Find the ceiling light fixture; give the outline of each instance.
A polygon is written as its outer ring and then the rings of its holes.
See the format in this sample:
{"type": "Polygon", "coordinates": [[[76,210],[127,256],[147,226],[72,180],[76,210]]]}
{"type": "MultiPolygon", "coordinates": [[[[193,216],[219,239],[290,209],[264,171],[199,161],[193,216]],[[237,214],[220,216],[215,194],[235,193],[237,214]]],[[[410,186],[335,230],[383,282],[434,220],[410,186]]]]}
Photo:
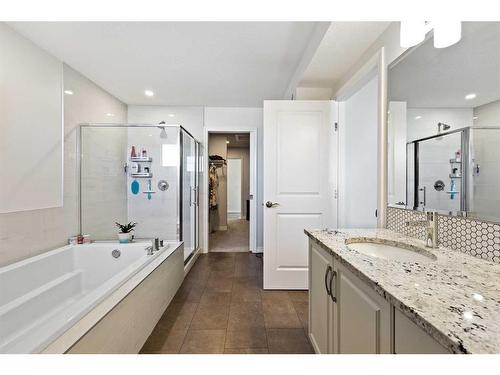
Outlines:
{"type": "Polygon", "coordinates": [[[175,114],[168,114],[168,116],[172,118],[175,117],[175,114]]]}
{"type": "Polygon", "coordinates": [[[226,140],[226,144],[229,144],[231,142],[228,140],[226,140]]]}
{"type": "Polygon", "coordinates": [[[412,21],[401,21],[400,26],[400,45],[404,48],[410,48],[424,41],[427,33],[433,29],[434,29],[434,34],[433,36],[435,48],[446,48],[460,41],[461,37],[461,21],[440,21],[436,22],[420,21],[412,21]]]}
{"type": "Polygon", "coordinates": [[[461,37],[461,21],[441,21],[433,23],[434,33],[434,48],[445,48],[450,46],[460,41],[461,37]]]}
{"type": "Polygon", "coordinates": [[[415,117],[415,120],[418,120],[422,118],[423,117],[419,115],[415,117]]]}
{"type": "Polygon", "coordinates": [[[106,113],[106,116],[110,117],[114,117],[115,115],[112,113],[106,113]]]}
{"type": "Polygon", "coordinates": [[[401,47],[405,48],[409,48],[414,46],[420,43],[425,39],[426,29],[426,25],[425,21],[401,21],[400,30],[400,43],[401,47]]]}
{"type": "Polygon", "coordinates": [[[475,99],[477,95],[474,93],[469,93],[471,94],[467,94],[465,97],[466,100],[470,100],[475,99]]]}
{"type": "Polygon", "coordinates": [[[73,91],[69,90],[64,90],[64,93],[67,95],[73,95],[74,94],[73,91]]]}
{"type": "Polygon", "coordinates": [[[146,90],[145,89],[144,94],[149,97],[153,97],[154,96],[154,92],[150,90],[146,90]]]}

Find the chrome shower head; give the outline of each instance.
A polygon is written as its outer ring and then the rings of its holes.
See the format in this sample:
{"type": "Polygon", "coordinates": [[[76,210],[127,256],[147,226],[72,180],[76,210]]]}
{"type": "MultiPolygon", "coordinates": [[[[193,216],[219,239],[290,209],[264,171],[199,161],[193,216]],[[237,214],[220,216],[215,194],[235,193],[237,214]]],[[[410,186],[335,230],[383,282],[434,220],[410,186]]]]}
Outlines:
{"type": "Polygon", "coordinates": [[[168,136],[166,130],[164,126],[159,126],[157,127],[161,129],[160,136],[160,138],[164,139],[168,138],[168,136]]]}

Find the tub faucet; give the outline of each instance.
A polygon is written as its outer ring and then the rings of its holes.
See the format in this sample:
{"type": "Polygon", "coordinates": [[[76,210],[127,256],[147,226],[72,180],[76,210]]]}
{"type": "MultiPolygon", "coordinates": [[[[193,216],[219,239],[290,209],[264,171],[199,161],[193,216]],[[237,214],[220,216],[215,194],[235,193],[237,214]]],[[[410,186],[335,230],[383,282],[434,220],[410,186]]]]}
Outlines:
{"type": "Polygon", "coordinates": [[[154,251],[154,247],[152,246],[148,246],[144,249],[147,251],[147,255],[153,255],[154,251]]]}
{"type": "Polygon", "coordinates": [[[436,211],[425,211],[426,219],[422,220],[406,221],[405,224],[407,226],[422,226],[426,227],[426,246],[432,248],[438,248],[438,219],[436,211]]]}

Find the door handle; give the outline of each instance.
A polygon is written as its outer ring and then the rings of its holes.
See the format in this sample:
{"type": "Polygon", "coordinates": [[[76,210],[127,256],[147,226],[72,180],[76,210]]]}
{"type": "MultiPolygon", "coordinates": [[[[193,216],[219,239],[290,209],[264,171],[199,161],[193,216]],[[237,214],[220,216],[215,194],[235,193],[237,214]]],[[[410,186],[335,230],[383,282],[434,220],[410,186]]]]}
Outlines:
{"type": "Polygon", "coordinates": [[[332,284],[335,277],[336,280],[337,272],[331,268],[332,271],[329,283],[329,288],[330,292],[329,294],[333,302],[336,303],[337,301],[337,299],[335,295],[334,294],[333,289],[335,286],[335,284],[334,283],[332,288],[332,284]]]}
{"type": "Polygon", "coordinates": [[[279,203],[274,203],[270,201],[267,201],[265,204],[267,208],[271,208],[279,205],[279,203]]]}
{"type": "Polygon", "coordinates": [[[325,284],[325,288],[327,292],[327,295],[331,296],[331,290],[329,290],[328,277],[329,274],[332,270],[331,266],[329,264],[325,272],[324,282],[325,284]]]}

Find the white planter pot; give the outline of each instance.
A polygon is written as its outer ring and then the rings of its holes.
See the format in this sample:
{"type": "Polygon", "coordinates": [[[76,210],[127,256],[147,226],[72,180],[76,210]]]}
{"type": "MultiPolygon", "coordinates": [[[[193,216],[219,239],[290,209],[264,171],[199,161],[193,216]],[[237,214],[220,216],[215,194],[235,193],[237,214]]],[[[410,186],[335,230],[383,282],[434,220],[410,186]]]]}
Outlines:
{"type": "Polygon", "coordinates": [[[130,233],[118,233],[118,238],[120,243],[129,243],[130,241],[130,237],[131,237],[130,233]]]}

